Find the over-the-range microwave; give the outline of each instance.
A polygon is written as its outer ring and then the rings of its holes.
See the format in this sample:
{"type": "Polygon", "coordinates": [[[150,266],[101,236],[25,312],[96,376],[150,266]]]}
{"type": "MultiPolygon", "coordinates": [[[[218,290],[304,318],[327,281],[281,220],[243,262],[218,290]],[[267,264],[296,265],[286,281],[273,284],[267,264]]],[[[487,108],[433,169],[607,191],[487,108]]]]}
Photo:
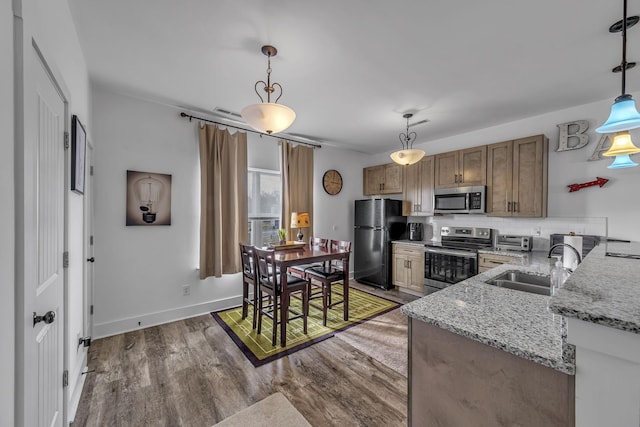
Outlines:
{"type": "Polygon", "coordinates": [[[443,189],[436,189],[434,192],[434,212],[442,214],[482,214],[486,213],[485,196],[486,190],[486,186],[471,186],[467,187],[459,187],[443,189]]]}

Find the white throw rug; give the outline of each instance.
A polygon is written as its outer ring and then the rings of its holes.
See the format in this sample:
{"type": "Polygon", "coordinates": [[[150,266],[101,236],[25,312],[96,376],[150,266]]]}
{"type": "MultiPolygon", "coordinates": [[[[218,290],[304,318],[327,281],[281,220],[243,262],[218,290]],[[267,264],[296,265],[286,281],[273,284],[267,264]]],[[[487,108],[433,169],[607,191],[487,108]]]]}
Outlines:
{"type": "Polygon", "coordinates": [[[277,392],[264,399],[225,419],[214,426],[235,427],[244,427],[248,426],[257,427],[272,427],[276,426],[287,427],[311,427],[311,424],[297,410],[282,393],[277,392]]]}

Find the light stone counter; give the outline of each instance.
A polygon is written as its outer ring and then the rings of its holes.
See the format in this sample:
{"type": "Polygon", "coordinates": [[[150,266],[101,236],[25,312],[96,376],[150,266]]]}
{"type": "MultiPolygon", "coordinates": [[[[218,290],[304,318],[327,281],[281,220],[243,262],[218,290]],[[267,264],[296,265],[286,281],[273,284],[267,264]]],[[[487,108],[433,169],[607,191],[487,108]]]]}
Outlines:
{"type": "Polygon", "coordinates": [[[550,261],[545,254],[537,252],[523,254],[501,251],[502,254],[521,254],[524,264],[505,264],[403,306],[402,312],[411,317],[532,361],[570,375],[575,374],[575,348],[566,342],[566,322],[564,318],[549,311],[547,307],[550,297],[488,285],[484,282],[505,271],[515,269],[547,276],[550,272],[550,261]]]}
{"type": "MultiPolygon", "coordinates": [[[[640,260],[605,256],[607,245],[601,244],[593,249],[551,300],[550,308],[553,312],[569,317],[633,333],[640,334],[640,260]]],[[[609,251],[625,253],[637,252],[637,244],[616,244],[608,243],[609,251]]]]}

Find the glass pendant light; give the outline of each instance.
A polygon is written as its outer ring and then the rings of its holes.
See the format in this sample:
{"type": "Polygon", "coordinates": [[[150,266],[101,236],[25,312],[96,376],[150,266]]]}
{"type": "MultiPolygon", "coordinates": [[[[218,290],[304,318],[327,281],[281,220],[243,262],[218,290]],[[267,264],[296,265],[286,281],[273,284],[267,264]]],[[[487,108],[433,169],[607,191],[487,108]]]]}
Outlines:
{"type": "Polygon", "coordinates": [[[627,0],[623,0],[623,19],[610,26],[609,31],[613,33],[622,31],[623,44],[622,53],[622,63],[611,71],[622,73],[622,80],[621,95],[616,98],[614,103],[611,108],[610,116],[604,124],[595,130],[599,133],[611,133],[616,132],[609,150],[602,155],[607,156],[616,156],[616,159],[610,168],[628,167],[638,165],[631,161],[627,155],[640,152],[640,150],[632,143],[629,130],[640,127],[640,115],[636,109],[635,102],[630,95],[625,93],[626,85],[626,70],[635,66],[635,62],[626,62],[626,53],[627,28],[636,24],[640,19],[638,16],[627,18],[627,0]],[[627,166],[613,166],[617,164],[624,164],[627,166]],[[626,159],[618,157],[626,155],[626,159]]]}
{"type": "Polygon", "coordinates": [[[417,136],[418,135],[414,132],[409,133],[409,119],[414,115],[410,113],[407,113],[403,115],[407,122],[406,133],[401,133],[399,136],[402,146],[402,150],[394,152],[390,155],[391,159],[396,163],[402,165],[408,165],[415,164],[423,158],[426,153],[422,150],[412,148],[414,142],[417,136]]]}
{"type": "Polygon", "coordinates": [[[268,57],[267,82],[259,81],[255,83],[255,90],[262,102],[245,106],[241,111],[241,116],[250,126],[259,131],[269,134],[281,132],[285,130],[294,122],[296,115],[294,111],[290,108],[277,102],[283,94],[282,86],[278,83],[271,84],[270,76],[271,72],[270,61],[270,57],[277,55],[277,49],[272,46],[266,45],[262,47],[262,53],[268,57]],[[264,85],[263,89],[267,94],[267,103],[264,100],[258,91],[258,84],[264,85]],[[275,90],[275,87],[279,87],[280,93],[273,103],[269,100],[271,95],[275,90]]]}
{"type": "Polygon", "coordinates": [[[631,155],[628,154],[624,155],[616,156],[614,162],[610,165],[607,167],[610,169],[616,169],[634,167],[639,165],[632,160],[631,160],[630,156],[631,155]]]}

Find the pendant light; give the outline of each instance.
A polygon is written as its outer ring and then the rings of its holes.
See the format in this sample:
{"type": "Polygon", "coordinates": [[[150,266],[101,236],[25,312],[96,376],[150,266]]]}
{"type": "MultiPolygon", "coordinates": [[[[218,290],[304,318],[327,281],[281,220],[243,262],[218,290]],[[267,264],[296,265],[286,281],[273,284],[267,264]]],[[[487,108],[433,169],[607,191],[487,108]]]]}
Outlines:
{"type": "Polygon", "coordinates": [[[623,0],[623,19],[613,24],[608,30],[613,33],[622,32],[623,45],[622,48],[622,61],[620,65],[615,67],[612,71],[622,73],[621,95],[616,98],[611,108],[610,116],[604,124],[595,130],[599,133],[616,133],[613,138],[611,146],[607,152],[603,153],[604,156],[616,156],[614,163],[609,168],[631,167],[637,165],[629,158],[629,154],[639,153],[640,151],[632,142],[629,130],[640,127],[640,115],[636,109],[635,102],[629,94],[626,94],[626,70],[634,67],[636,62],[626,62],[626,52],[627,28],[636,24],[640,19],[637,15],[627,18],[627,0],[623,0]],[[626,158],[619,159],[620,156],[626,156],[626,158]]]}
{"type": "Polygon", "coordinates": [[[410,113],[407,113],[402,116],[406,119],[407,124],[406,127],[406,133],[401,133],[399,136],[402,146],[402,150],[394,152],[390,155],[391,159],[396,163],[402,165],[408,165],[415,164],[423,158],[426,153],[422,150],[412,148],[414,140],[416,140],[417,134],[414,132],[409,133],[409,119],[414,115],[410,113]]]}
{"type": "Polygon", "coordinates": [[[250,126],[259,131],[269,134],[281,132],[285,130],[294,122],[296,115],[294,111],[290,108],[277,102],[283,94],[282,86],[278,83],[271,83],[270,77],[271,71],[270,62],[270,58],[277,55],[277,49],[269,44],[262,47],[262,53],[268,57],[267,78],[267,82],[261,81],[257,81],[254,87],[257,94],[261,101],[260,103],[252,104],[245,107],[241,110],[241,116],[250,126]],[[264,85],[263,89],[267,94],[267,101],[266,103],[258,91],[259,84],[264,85]],[[275,86],[279,88],[280,92],[273,104],[270,99],[271,95],[275,90],[275,86]]]}
{"type": "Polygon", "coordinates": [[[631,160],[629,153],[624,155],[620,155],[615,157],[614,162],[606,168],[612,169],[616,169],[633,167],[638,166],[638,164],[631,160]]]}

